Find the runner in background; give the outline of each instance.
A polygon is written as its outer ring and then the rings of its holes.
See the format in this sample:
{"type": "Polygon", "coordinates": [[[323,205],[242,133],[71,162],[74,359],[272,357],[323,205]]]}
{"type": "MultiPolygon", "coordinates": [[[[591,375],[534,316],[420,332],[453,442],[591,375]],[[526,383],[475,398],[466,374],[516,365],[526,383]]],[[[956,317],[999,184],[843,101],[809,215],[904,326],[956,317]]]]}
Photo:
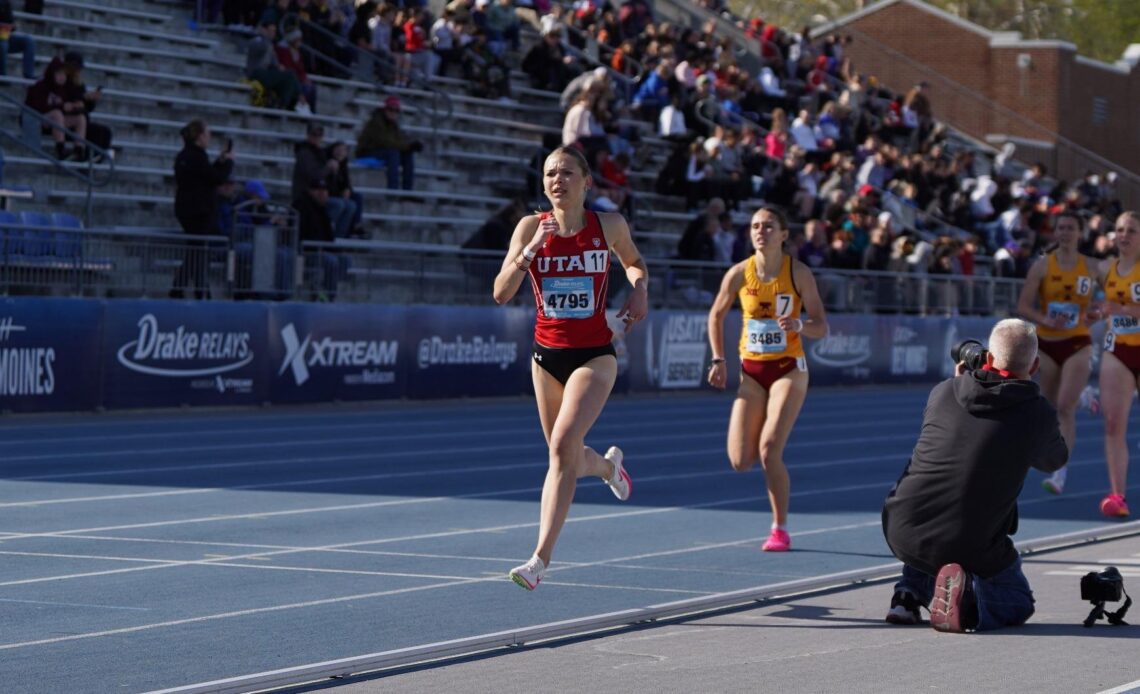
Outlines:
{"type": "Polygon", "coordinates": [[[1100,268],[1101,281],[1105,289],[1105,300],[1100,309],[1108,323],[1100,369],[1100,406],[1105,419],[1105,448],[1110,490],[1100,503],[1101,513],[1109,517],[1127,517],[1129,513],[1126,496],[1129,455],[1126,440],[1127,424],[1133,397],[1137,390],[1140,374],[1140,216],[1134,211],[1126,211],[1119,216],[1115,225],[1115,241],[1120,257],[1103,261],[1100,268]]]}
{"type": "MultiPolygon", "coordinates": [[[[1082,221],[1075,213],[1065,212],[1056,217],[1054,234],[1058,247],[1039,260],[1031,267],[1019,298],[1018,311],[1025,318],[1036,324],[1039,344],[1040,367],[1038,378],[1042,393],[1057,410],[1060,428],[1070,452],[1075,451],[1076,431],[1075,413],[1090,377],[1092,351],[1089,324],[1101,318],[1096,310],[1089,312],[1097,280],[1096,261],[1081,254],[1077,250],[1082,238],[1082,221]]],[[[1042,482],[1043,488],[1053,494],[1062,494],[1067,476],[1067,464],[1042,482]]]]}
{"type": "Polygon", "coordinates": [[[584,445],[584,438],[600,414],[616,380],[617,360],[605,314],[611,251],[620,259],[632,289],[618,316],[629,326],[647,316],[648,270],[633,241],[627,221],[619,214],[591,212],[584,208],[587,189],[593,185],[586,160],[576,148],[560,147],[547,156],[543,170],[544,189],[554,211],[524,217],[515,229],[506,258],[494,284],[494,299],[501,305],[511,300],[529,275],[537,308],[532,375],[541,424],[549,449],[549,467],[542,492],[538,541],[532,559],[510,571],[511,580],[532,591],[544,576],[573,499],[578,478],[593,476],[603,479],[622,502],[630,497],[632,483],[623,466],[623,452],[615,445],[603,456],[584,445]]]}
{"type": "Polygon", "coordinates": [[[727,372],[723,332],[725,317],[738,296],[743,313],[743,324],[739,346],[742,372],[729,423],[727,443],[728,456],[734,470],[742,473],[752,468],[758,457],[764,472],[773,518],[770,536],[762,546],[763,551],[788,551],[792,543],[786,527],[791,483],[783,459],[783,451],[806,396],[809,378],[801,336],[817,339],[826,336],[828,329],[823,305],[811,269],[783,252],[789,229],[783,215],[777,208],[763,207],[753,215],[749,233],[756,253],[727,270],[708,317],[708,334],[713,356],[707,381],[718,390],[726,387],[727,372]]]}

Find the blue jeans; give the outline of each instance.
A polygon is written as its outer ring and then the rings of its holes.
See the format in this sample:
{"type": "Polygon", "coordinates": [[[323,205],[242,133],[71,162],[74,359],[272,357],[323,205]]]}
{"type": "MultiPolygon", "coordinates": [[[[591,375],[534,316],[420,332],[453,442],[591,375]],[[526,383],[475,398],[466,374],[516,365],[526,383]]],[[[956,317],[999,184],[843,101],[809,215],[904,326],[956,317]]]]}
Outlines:
{"type": "Polygon", "coordinates": [[[356,214],[356,203],[351,198],[335,197],[329,196],[327,208],[335,237],[340,238],[347,238],[352,228],[352,221],[356,214]]]}
{"type": "Polygon", "coordinates": [[[22,74],[25,79],[35,79],[35,42],[32,36],[19,33],[12,33],[7,40],[0,40],[0,76],[7,76],[7,58],[10,53],[22,53],[22,74]]]}
{"type": "MultiPolygon", "coordinates": [[[[1024,624],[1034,612],[1034,598],[1027,580],[1021,569],[1021,561],[1020,559],[989,579],[970,574],[978,608],[978,631],[990,630],[1024,624]]],[[[895,585],[895,591],[908,591],[915,595],[924,606],[929,606],[933,596],[935,585],[935,577],[904,564],[901,580],[895,585]]]]}
{"type": "Polygon", "coordinates": [[[414,173],[414,153],[409,150],[402,151],[394,149],[379,149],[358,153],[357,157],[370,157],[375,158],[382,162],[387,169],[388,189],[397,189],[401,187],[405,190],[413,189],[414,173]]]}

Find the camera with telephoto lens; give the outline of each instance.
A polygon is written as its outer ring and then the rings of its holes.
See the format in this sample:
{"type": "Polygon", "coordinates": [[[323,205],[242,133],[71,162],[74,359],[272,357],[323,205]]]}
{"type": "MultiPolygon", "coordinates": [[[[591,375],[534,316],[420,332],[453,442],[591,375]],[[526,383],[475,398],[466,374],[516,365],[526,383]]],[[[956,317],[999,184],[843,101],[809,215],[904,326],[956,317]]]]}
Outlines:
{"type": "Polygon", "coordinates": [[[1109,602],[1115,602],[1121,600],[1123,592],[1123,578],[1116,567],[1110,566],[1099,572],[1090,572],[1083,576],[1080,583],[1081,593],[1081,599],[1094,603],[1109,602]]]}
{"type": "Polygon", "coordinates": [[[988,352],[981,342],[975,339],[967,338],[952,346],[950,353],[950,357],[955,364],[963,363],[969,371],[981,369],[986,363],[986,359],[988,352]]]}

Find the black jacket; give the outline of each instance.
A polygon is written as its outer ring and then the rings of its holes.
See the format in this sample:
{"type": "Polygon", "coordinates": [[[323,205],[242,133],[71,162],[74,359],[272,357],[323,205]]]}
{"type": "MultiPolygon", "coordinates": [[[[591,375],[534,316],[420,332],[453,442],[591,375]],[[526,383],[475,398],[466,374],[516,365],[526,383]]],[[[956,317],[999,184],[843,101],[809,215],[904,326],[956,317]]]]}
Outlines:
{"type": "Polygon", "coordinates": [[[1061,436],[1056,413],[1033,381],[1006,379],[988,371],[978,371],[941,382],[932,390],[924,414],[923,427],[909,463],[883,506],[882,521],[886,540],[896,557],[911,566],[934,576],[944,564],[955,562],[986,579],[1013,564],[1018,555],[1009,536],[1017,530],[1017,499],[1030,466],[1047,473],[1057,470],[1068,461],[1068,449],[1061,436]]]}
{"type": "Polygon", "coordinates": [[[328,155],[324,149],[305,140],[295,145],[295,162],[292,176],[291,191],[291,200],[296,201],[307,197],[307,191],[311,183],[316,180],[325,180],[329,172],[327,168],[328,155]]]}
{"type": "Polygon", "coordinates": [[[175,215],[179,218],[208,218],[212,220],[216,218],[217,202],[217,187],[229,177],[233,167],[233,160],[210,162],[206,151],[194,144],[188,144],[177,154],[174,166],[176,187],[175,202],[175,215]]]}
{"type": "Polygon", "coordinates": [[[326,205],[321,205],[314,200],[311,195],[306,194],[294,201],[293,205],[298,214],[299,236],[301,241],[323,242],[332,243],[335,239],[326,205]]]}

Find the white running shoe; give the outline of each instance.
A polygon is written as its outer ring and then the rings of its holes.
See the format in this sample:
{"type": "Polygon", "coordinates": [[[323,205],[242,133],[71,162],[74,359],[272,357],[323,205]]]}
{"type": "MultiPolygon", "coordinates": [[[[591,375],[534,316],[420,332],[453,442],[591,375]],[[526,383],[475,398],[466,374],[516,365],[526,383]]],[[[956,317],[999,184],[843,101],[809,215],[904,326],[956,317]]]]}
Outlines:
{"type": "Polygon", "coordinates": [[[617,498],[622,501],[628,500],[631,494],[632,488],[632,481],[628,473],[623,466],[623,454],[620,448],[613,446],[607,450],[604,458],[613,464],[613,474],[610,479],[606,480],[606,483],[617,498]]]}
{"type": "Polygon", "coordinates": [[[530,560],[524,564],[513,569],[509,573],[509,578],[520,586],[530,590],[534,590],[545,575],[546,567],[543,561],[537,556],[533,556],[530,560]]]}
{"type": "Polygon", "coordinates": [[[1048,492],[1055,495],[1059,495],[1063,493],[1067,477],[1067,466],[1056,471],[1049,477],[1042,481],[1042,487],[1048,492]]]}

